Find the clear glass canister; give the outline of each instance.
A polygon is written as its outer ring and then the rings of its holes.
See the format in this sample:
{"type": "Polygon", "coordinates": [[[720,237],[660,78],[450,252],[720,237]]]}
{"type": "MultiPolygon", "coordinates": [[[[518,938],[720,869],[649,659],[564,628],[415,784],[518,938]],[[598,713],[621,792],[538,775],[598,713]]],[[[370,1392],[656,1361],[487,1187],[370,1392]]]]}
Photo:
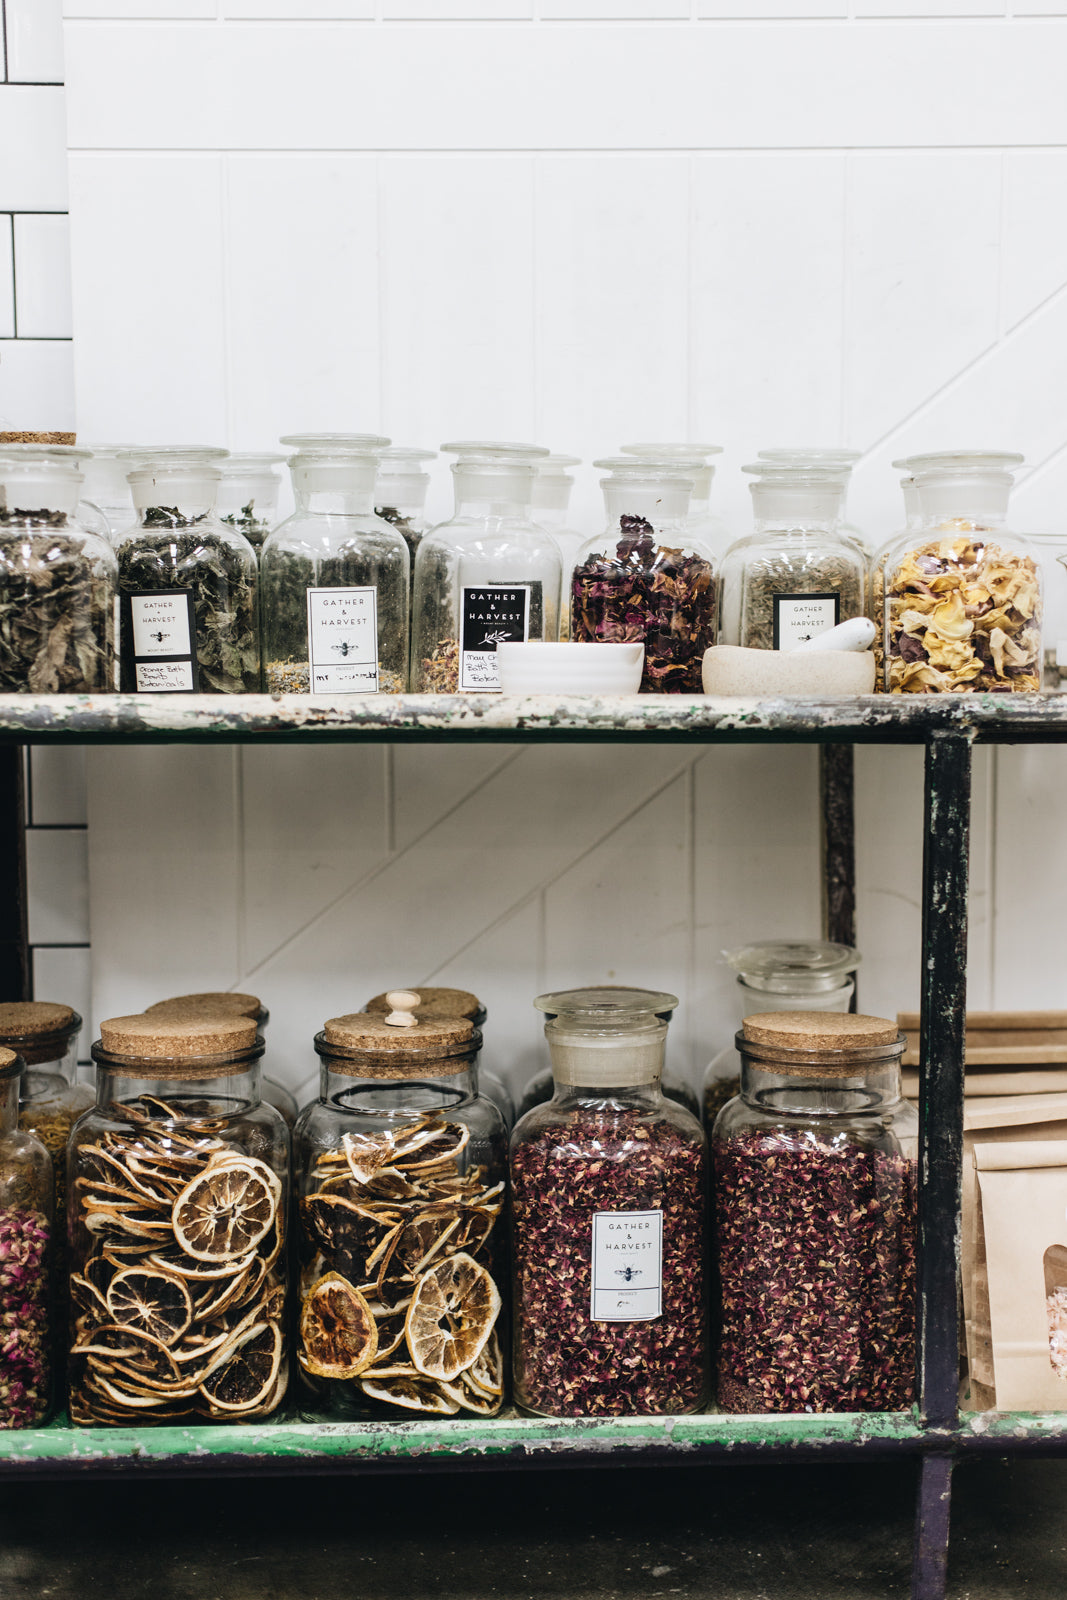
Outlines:
{"type": "MultiPolygon", "coordinates": [[[[459,1017],[468,1019],[479,1031],[483,1031],[488,1013],[480,999],[471,992],[452,987],[410,986],[409,992],[417,992],[420,1000],[413,1013],[419,1021],[443,1017],[459,1017]]],[[[515,1120],[515,1107],[510,1091],[502,1079],[484,1066],[484,1042],[477,1064],[477,1091],[495,1104],[502,1117],[509,1131],[515,1120]]],[[[372,1014],[383,1014],[392,1010],[387,993],[380,993],[367,1002],[364,1009],[372,1014]]]]}
{"type": "Polygon", "coordinates": [[[422,692],[499,692],[496,644],[506,641],[557,640],[562,563],[553,537],[533,521],[530,510],[536,466],[549,452],[537,446],[470,442],[442,445],[442,451],[458,456],[452,467],[456,503],[454,517],[424,535],[416,558],[412,644],[412,689],[422,692]]]}
{"type": "Polygon", "coordinates": [[[395,528],[402,537],[408,549],[410,578],[413,586],[415,561],[418,545],[429,526],[425,516],[425,501],[431,480],[423,464],[436,458],[437,452],[410,447],[394,446],[383,450],[379,454],[374,513],[395,528]]]}
{"type": "Polygon", "coordinates": [[[221,463],[217,507],[220,522],[225,526],[238,529],[258,554],[265,540],[278,521],[278,501],[282,484],[276,468],[285,464],[287,457],[281,454],[265,453],[231,453],[221,463]]]}
{"type": "Polygon", "coordinates": [[[912,477],[919,504],[919,527],[908,529],[886,547],[881,556],[879,623],[884,691],[893,693],[978,692],[1004,693],[1039,690],[1042,672],[1042,602],[1040,569],[1027,539],[1007,528],[1008,501],[1021,455],[981,451],[935,453],[912,457],[901,463],[912,477]]]}
{"type": "MultiPolygon", "coordinates": [[[[177,996],[149,1005],[145,1014],[149,1016],[192,1017],[221,1014],[247,1017],[255,1021],[264,1040],[270,1013],[257,996],[235,991],[214,991],[177,996]]],[[[294,1095],[280,1082],[268,1074],[269,1047],[265,1047],[260,1063],[260,1098],[278,1110],[291,1130],[295,1124],[298,1108],[294,1095]]]]}
{"type": "Polygon", "coordinates": [[[502,1333],[506,1135],[498,1109],[477,1093],[475,1066],[481,1038],[469,1019],[416,1020],[414,992],[390,991],[393,1010],[384,1015],[363,1012],[330,1020],[315,1041],[322,1062],[319,1098],[301,1112],[294,1137],[299,1184],[299,1363],[306,1405],[315,1413],[334,1416],[497,1415],[505,1401],[502,1333]]]}
{"type": "Polygon", "coordinates": [[[110,692],[116,690],[116,559],[107,541],[79,522],[77,511],[83,478],[80,468],[88,452],[52,445],[0,444],[0,617],[0,692],[61,693],[110,692]]]}
{"type": "Polygon", "coordinates": [[[18,1053],[0,1047],[0,1431],[38,1426],[45,1421],[51,1402],[52,1305],[53,1175],[51,1156],[40,1140],[18,1127],[19,1081],[25,1065],[18,1053]]]}
{"type": "Polygon", "coordinates": [[[88,505],[102,521],[99,531],[103,532],[105,524],[107,541],[117,549],[122,537],[137,520],[129,483],[130,452],[138,449],[134,444],[96,444],[86,447],[87,456],[81,467],[84,478],[78,515],[83,516],[82,508],[88,505]]]}
{"type": "Polygon", "coordinates": [[[71,1314],[68,1368],[71,1420],[77,1424],[154,1425],[184,1421],[243,1422],[270,1416],[281,1404],[288,1380],[285,1261],[290,1137],[282,1116],[259,1100],[260,1041],[252,1019],[222,1015],[177,1019],[144,1014],[106,1020],[92,1052],[97,1068],[97,1101],[72,1134],[69,1150],[71,1314]]]}
{"type": "Polygon", "coordinates": [[[288,435],[280,441],[296,450],[290,461],[296,509],[268,538],[261,555],[265,685],[270,693],[366,694],[403,692],[407,686],[410,577],[407,545],[398,531],[374,512],[376,478],[380,452],[390,441],[372,434],[288,435]]]}
{"type": "Polygon", "coordinates": [[[697,1118],[662,1097],[659,1086],[667,1028],[661,1014],[677,1005],[676,997],[656,992],[587,989],[540,996],[534,1003],[549,1014],[545,1027],[556,1085],[554,1099],[523,1116],[511,1136],[515,1402],[528,1411],[547,1416],[594,1416],[686,1413],[700,1409],[706,1394],[708,1352],[705,1274],[707,1179],[706,1141],[697,1118]]]}
{"type": "Polygon", "coordinates": [[[892,1022],[866,1016],[786,1011],[748,1016],[736,1040],[742,1063],[741,1093],[721,1110],[713,1131],[712,1156],[720,1299],[719,1406],[729,1412],[891,1411],[907,1408],[914,1399],[917,1115],[901,1097],[900,1059],[907,1040],[892,1022]]]}
{"type": "Polygon", "coordinates": [[[42,1001],[0,1003],[0,1046],[19,1053],[27,1065],[20,1086],[19,1127],[37,1137],[47,1148],[53,1160],[56,1189],[55,1215],[58,1247],[61,1251],[65,1240],[66,1214],[66,1182],[65,1153],[71,1129],[80,1116],[92,1105],[94,1096],[88,1085],[77,1082],[77,1042],[83,1019],[67,1005],[42,1001]]]}
{"type": "Polygon", "coordinates": [[[221,463],[228,453],[220,448],[186,449],[180,448],[131,453],[129,479],[137,512],[137,524],[123,535],[118,551],[122,613],[122,685],[127,692],[252,693],[259,689],[260,673],[256,556],[240,529],[222,526],[215,511],[221,463]]]}
{"type": "MultiPolygon", "coordinates": [[[[551,535],[560,553],[562,574],[569,574],[585,535],[570,525],[569,506],[575,480],[570,469],[581,464],[580,458],[561,454],[549,454],[538,461],[532,492],[531,515],[538,525],[551,535]]],[[[562,641],[570,638],[569,606],[562,595],[559,624],[559,636],[562,641]]]]}
{"type": "Polygon", "coordinates": [[[685,521],[687,529],[702,548],[711,552],[717,566],[734,540],[726,525],[711,509],[711,496],[716,466],[713,458],[721,454],[723,446],[695,443],[638,443],[620,446],[623,455],[683,464],[693,485],[685,521]]]}
{"type": "Polygon", "coordinates": [[[716,1117],[724,1104],[740,1091],[741,1062],[732,1035],[750,1013],[799,1010],[849,1012],[855,991],[854,972],[861,960],[860,952],[853,947],[822,940],[776,941],[757,942],[722,952],[724,960],[736,973],[736,1013],[732,1020],[729,1044],[719,1051],[706,1068],[703,1084],[702,1115],[709,1137],[716,1117]]]}
{"type": "Polygon", "coordinates": [[[867,555],[841,528],[849,469],[761,462],[742,468],[756,479],[749,486],[754,502],[755,533],[731,546],[722,567],[722,643],[744,647],[787,651],[841,622],[867,615],[867,555]]]}
{"type": "Polygon", "coordinates": [[[1028,534],[1028,539],[1039,568],[1042,599],[1042,623],[1043,655],[1042,690],[1047,693],[1067,693],[1067,534],[1041,532],[1028,534]]]}
{"type": "Polygon", "coordinates": [[[581,547],[570,580],[570,628],[575,642],[642,642],[646,648],[640,690],[645,693],[700,693],[703,652],[716,642],[717,585],[712,553],[695,538],[686,524],[694,476],[702,463],[622,456],[593,463],[610,474],[601,480],[608,516],[607,530],[581,547]]]}

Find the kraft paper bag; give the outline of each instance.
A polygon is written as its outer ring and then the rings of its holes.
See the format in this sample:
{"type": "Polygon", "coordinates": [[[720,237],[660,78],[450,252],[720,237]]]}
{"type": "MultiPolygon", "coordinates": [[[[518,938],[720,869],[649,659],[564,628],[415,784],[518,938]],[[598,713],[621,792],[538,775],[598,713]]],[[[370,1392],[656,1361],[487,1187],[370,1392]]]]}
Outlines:
{"type": "Polygon", "coordinates": [[[975,1377],[981,1387],[994,1390],[997,1410],[1056,1411],[1067,1409],[1067,1139],[973,1144],[977,1183],[974,1303],[975,1377]]]}

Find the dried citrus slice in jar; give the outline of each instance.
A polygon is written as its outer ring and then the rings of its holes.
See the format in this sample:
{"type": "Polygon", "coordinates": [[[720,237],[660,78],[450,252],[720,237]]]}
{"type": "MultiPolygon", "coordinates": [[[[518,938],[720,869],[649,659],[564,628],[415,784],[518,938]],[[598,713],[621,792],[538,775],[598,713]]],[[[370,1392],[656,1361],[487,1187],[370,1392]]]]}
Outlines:
{"type": "Polygon", "coordinates": [[[335,1379],[345,1379],[357,1376],[375,1360],[378,1348],[377,1326],[369,1304],[359,1290],[340,1274],[331,1271],[315,1283],[303,1302],[300,1319],[300,1361],[305,1370],[316,1376],[335,1379]]]}
{"type": "Polygon", "coordinates": [[[274,1187],[257,1168],[264,1164],[250,1160],[235,1159],[218,1166],[211,1165],[184,1187],[174,1202],[172,1220],[175,1239],[183,1251],[194,1259],[208,1261],[234,1260],[254,1249],[269,1233],[277,1212],[277,1199],[274,1187]]]}
{"type": "Polygon", "coordinates": [[[182,1280],[157,1271],[133,1267],[117,1272],[107,1289],[106,1302],[112,1323],[133,1327],[157,1339],[166,1346],[174,1344],[186,1332],[193,1318],[193,1307],[188,1288],[182,1280]]]}
{"type": "Polygon", "coordinates": [[[405,1327],[406,1339],[413,1363],[424,1376],[448,1382],[476,1361],[491,1333],[501,1308],[501,1297],[488,1271],[468,1255],[460,1252],[426,1271],[417,1283],[408,1310],[405,1327]]]}
{"type": "Polygon", "coordinates": [[[276,1323],[260,1323],[251,1329],[239,1349],[201,1384],[200,1391],[212,1412],[244,1413],[259,1409],[270,1399],[279,1376],[283,1347],[282,1328],[276,1323]]]}
{"type": "Polygon", "coordinates": [[[441,1415],[454,1415],[459,1409],[459,1404],[434,1383],[422,1379],[399,1376],[386,1378],[380,1381],[369,1378],[360,1379],[360,1386],[364,1394],[373,1399],[406,1409],[441,1415]]]}

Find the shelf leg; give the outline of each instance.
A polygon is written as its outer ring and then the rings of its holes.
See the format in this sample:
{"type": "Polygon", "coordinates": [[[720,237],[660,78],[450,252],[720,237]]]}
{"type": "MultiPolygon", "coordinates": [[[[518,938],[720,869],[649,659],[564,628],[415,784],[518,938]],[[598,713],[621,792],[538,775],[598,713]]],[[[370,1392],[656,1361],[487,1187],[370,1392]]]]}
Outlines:
{"type": "Polygon", "coordinates": [[[855,943],[854,750],[851,744],[824,744],[819,747],[819,762],[822,823],[823,907],[824,938],[852,947],[855,943]]]}
{"type": "Polygon", "coordinates": [[[917,1499],[911,1595],[913,1600],[944,1600],[946,1590],[950,1516],[952,1459],[949,1455],[927,1454],[922,1457],[917,1499]]]}
{"type": "Polygon", "coordinates": [[[0,1000],[27,1000],[32,998],[27,923],[25,844],[26,815],[23,746],[5,743],[0,749],[0,1000]]]}

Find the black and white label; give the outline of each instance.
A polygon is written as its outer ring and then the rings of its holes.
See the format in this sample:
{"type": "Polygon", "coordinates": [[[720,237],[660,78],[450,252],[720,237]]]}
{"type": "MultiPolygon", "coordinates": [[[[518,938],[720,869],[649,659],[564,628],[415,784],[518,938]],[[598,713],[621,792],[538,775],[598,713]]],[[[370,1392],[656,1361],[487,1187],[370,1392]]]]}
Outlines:
{"type": "Polygon", "coordinates": [[[662,1314],[662,1250],[663,1214],[661,1210],[593,1213],[592,1237],[591,1319],[595,1321],[643,1321],[657,1319],[662,1314]]]}
{"type": "Polygon", "coordinates": [[[131,591],[122,596],[126,611],[126,636],[132,657],[134,688],[136,692],[193,692],[199,688],[195,644],[195,616],[193,595],[190,590],[181,589],[172,591],[131,591]]]}
{"type": "Polygon", "coordinates": [[[461,603],[461,645],[459,689],[466,692],[499,691],[500,683],[496,652],[498,643],[528,640],[530,621],[530,585],[483,585],[463,587],[461,603]]]}
{"type": "Polygon", "coordinates": [[[773,646],[775,650],[788,651],[830,628],[837,626],[840,621],[840,594],[836,592],[803,594],[777,594],[773,596],[773,646]]]}
{"type": "Polygon", "coordinates": [[[309,588],[307,594],[310,688],[311,693],[353,694],[378,692],[379,678],[376,586],[309,588]]]}

